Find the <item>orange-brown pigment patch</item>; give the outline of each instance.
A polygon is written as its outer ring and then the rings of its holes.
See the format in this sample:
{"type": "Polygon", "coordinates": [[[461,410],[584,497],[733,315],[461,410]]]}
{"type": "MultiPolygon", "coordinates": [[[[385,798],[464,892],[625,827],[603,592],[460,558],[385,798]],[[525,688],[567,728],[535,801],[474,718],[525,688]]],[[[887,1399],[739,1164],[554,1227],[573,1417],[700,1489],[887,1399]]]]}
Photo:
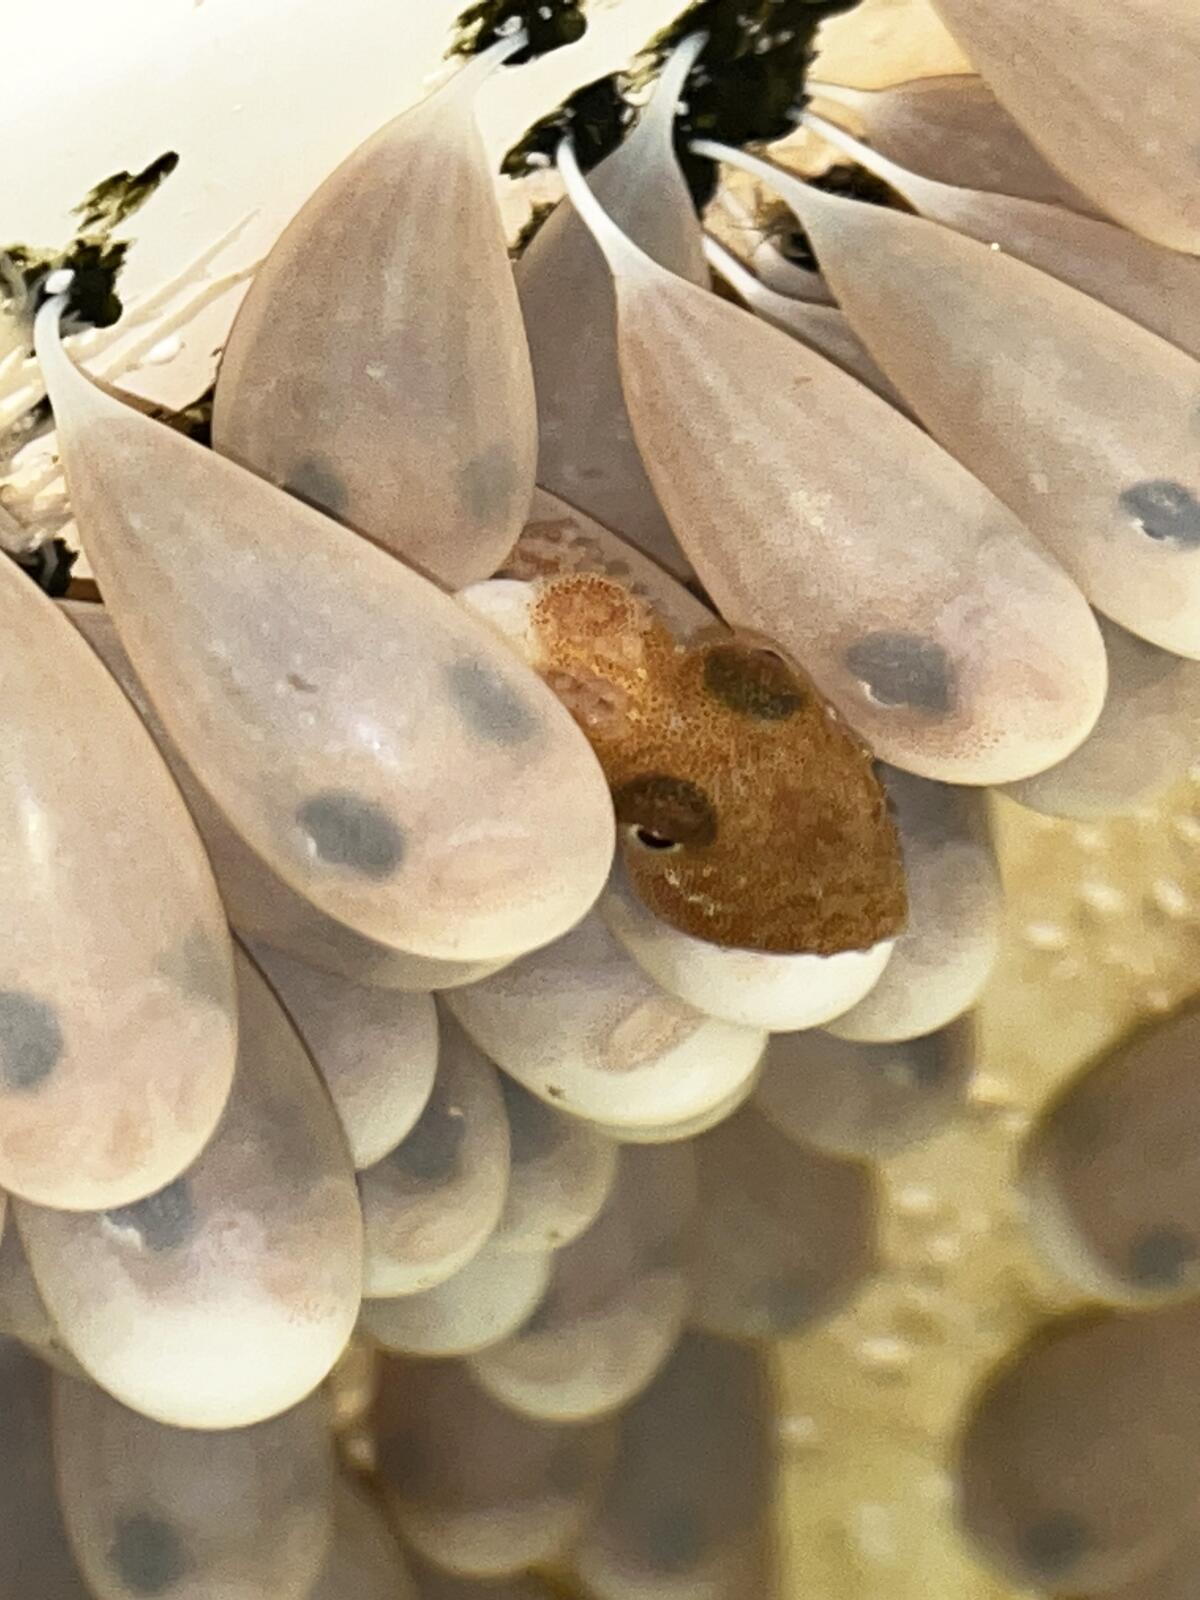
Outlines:
{"type": "Polygon", "coordinates": [[[591,742],[612,788],[628,872],[639,895],[654,914],[690,935],[719,944],[772,952],[830,954],[867,947],[900,931],[907,911],[900,847],[870,752],[827,705],[805,674],[766,641],[716,627],[681,645],[647,604],[612,579],[593,574],[572,574],[541,582],[531,616],[537,668],[569,707],[591,742]]]}

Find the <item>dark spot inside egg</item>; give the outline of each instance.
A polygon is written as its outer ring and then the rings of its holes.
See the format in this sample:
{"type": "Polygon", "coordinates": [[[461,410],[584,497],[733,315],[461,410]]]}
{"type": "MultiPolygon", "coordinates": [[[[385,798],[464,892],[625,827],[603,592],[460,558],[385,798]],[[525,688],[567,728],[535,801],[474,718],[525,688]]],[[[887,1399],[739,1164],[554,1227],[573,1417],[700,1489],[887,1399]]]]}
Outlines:
{"type": "Polygon", "coordinates": [[[867,635],[849,647],[844,658],[846,666],[861,681],[875,701],[884,706],[904,707],[932,714],[946,714],[954,704],[953,668],[943,649],[934,640],[897,632],[879,632],[867,635]]]}
{"type": "Polygon", "coordinates": [[[516,488],[517,472],[511,449],[505,441],[497,441],[462,466],[458,472],[458,491],[464,509],[475,522],[485,522],[497,514],[497,510],[506,504],[516,488]]]}
{"type": "Polygon", "coordinates": [[[344,480],[330,462],[320,457],[306,456],[293,469],[283,484],[283,488],[289,493],[313,507],[337,517],[345,513],[348,506],[348,494],[344,480]]]}
{"type": "Polygon", "coordinates": [[[64,1039],[56,1011],[48,1002],[33,994],[19,990],[0,991],[0,1083],[9,1091],[28,1091],[38,1088],[54,1069],[64,1051],[64,1039]]]}
{"type": "Polygon", "coordinates": [[[146,1248],[155,1253],[165,1253],[186,1243],[193,1231],[195,1214],[191,1190],[186,1178],[181,1177],[146,1199],[124,1206],[111,1209],[105,1213],[107,1219],[118,1228],[136,1230],[146,1248]]]}
{"type": "Polygon", "coordinates": [[[690,1505],[668,1502],[647,1509],[640,1540],[646,1553],[655,1566],[670,1572],[683,1572],[694,1566],[703,1555],[708,1542],[702,1519],[696,1509],[690,1505]]]}
{"type": "Polygon", "coordinates": [[[168,1593],[187,1572],[188,1562],[181,1540],[168,1523],[152,1515],[140,1513],[118,1519],[110,1552],[111,1565],[123,1584],[131,1594],[139,1596],[158,1596],[168,1593]]]}
{"type": "Polygon", "coordinates": [[[1062,1513],[1042,1520],[1029,1529],[1021,1540],[1021,1552],[1029,1568],[1043,1580],[1053,1581],[1065,1576],[1085,1551],[1089,1542],[1086,1528],[1080,1519],[1068,1513],[1062,1513]]]}
{"type": "Polygon", "coordinates": [[[1122,508],[1147,536],[1153,539],[1189,547],[1200,545],[1200,499],[1185,486],[1172,480],[1150,480],[1135,485],[1121,493],[1119,501],[1122,508]]]}
{"type": "Polygon", "coordinates": [[[323,791],[302,802],[296,813],[296,819],[308,839],[317,858],[328,865],[348,868],[367,878],[380,880],[391,875],[402,862],[404,854],[404,835],[380,806],[350,792],[323,791]]]}
{"type": "Polygon", "coordinates": [[[510,1130],[512,1162],[518,1166],[545,1158],[561,1146],[566,1133],[560,1117],[507,1077],[501,1076],[501,1082],[510,1130]]]}
{"type": "Polygon", "coordinates": [[[762,1287],[760,1299],[773,1336],[781,1337],[802,1326],[812,1317],[819,1304],[820,1297],[809,1278],[802,1274],[793,1274],[762,1287]]]}
{"type": "Polygon", "coordinates": [[[1179,1284],[1196,1260],[1197,1252],[1195,1240],[1184,1231],[1168,1226],[1145,1230],[1131,1243],[1128,1259],[1128,1269],[1135,1282],[1149,1288],[1168,1288],[1179,1284]]]}
{"type": "Polygon", "coordinates": [[[503,746],[511,746],[527,741],[537,729],[537,718],[518,693],[495,671],[482,660],[462,657],[446,670],[446,682],[450,696],[473,732],[492,743],[503,746]]]}
{"type": "Polygon", "coordinates": [[[187,934],[179,947],[163,958],[162,967],[164,975],[185,993],[209,1005],[223,1009],[231,1003],[229,969],[222,950],[216,945],[202,926],[196,925],[187,934]]]}
{"type": "Polygon", "coordinates": [[[443,1102],[435,1098],[409,1134],[386,1159],[400,1173],[424,1183],[440,1183],[448,1181],[457,1172],[461,1146],[466,1134],[466,1118],[462,1115],[454,1115],[443,1102]]]}

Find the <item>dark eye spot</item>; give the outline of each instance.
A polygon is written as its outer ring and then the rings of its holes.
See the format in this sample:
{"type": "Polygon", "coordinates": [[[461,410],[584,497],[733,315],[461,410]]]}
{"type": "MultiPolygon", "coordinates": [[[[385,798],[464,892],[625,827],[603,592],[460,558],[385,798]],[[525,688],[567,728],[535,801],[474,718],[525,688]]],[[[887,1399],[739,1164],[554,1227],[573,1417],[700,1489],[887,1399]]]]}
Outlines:
{"type": "Polygon", "coordinates": [[[710,800],[701,788],[688,780],[667,775],[649,775],[627,781],[612,794],[617,821],[653,836],[650,848],[659,848],[673,844],[705,846],[713,843],[717,835],[716,815],[710,800]]]}
{"type": "Polygon", "coordinates": [[[694,1566],[703,1554],[708,1543],[702,1521],[695,1507],[684,1504],[668,1504],[656,1509],[649,1508],[642,1532],[643,1547],[655,1565],[667,1571],[682,1572],[694,1566]]]}
{"type": "Polygon", "coordinates": [[[945,1079],[948,1063],[946,1051],[942,1042],[936,1036],[910,1041],[904,1048],[904,1073],[910,1083],[918,1088],[933,1088],[945,1079]]]}
{"type": "Polygon", "coordinates": [[[310,841],[317,858],[328,865],[347,867],[368,878],[379,880],[387,877],[398,867],[404,856],[404,840],[402,832],[379,806],[350,792],[328,791],[310,797],[298,809],[295,817],[310,841]]]}
{"type": "Polygon", "coordinates": [[[27,991],[0,991],[0,1080],[5,1088],[14,1091],[32,1090],[40,1086],[52,1071],[63,1053],[64,1040],[55,1009],[47,1002],[27,991]]]}
{"type": "Polygon", "coordinates": [[[804,1325],[813,1315],[820,1298],[810,1280],[802,1275],[793,1275],[764,1286],[760,1297],[773,1337],[783,1337],[804,1325]]]}
{"type": "Polygon", "coordinates": [[[443,1183],[453,1176],[458,1166],[461,1146],[466,1132],[466,1118],[462,1115],[453,1115],[444,1101],[436,1100],[430,1103],[414,1128],[387,1159],[396,1170],[421,1182],[443,1183]]]}
{"type": "Polygon", "coordinates": [[[1200,503],[1193,492],[1181,484],[1170,480],[1152,480],[1132,486],[1119,496],[1121,506],[1150,538],[1187,546],[1200,545],[1200,503]]]}
{"type": "Polygon", "coordinates": [[[881,632],[868,635],[851,646],[845,653],[845,663],[878,703],[887,706],[901,706],[936,714],[944,714],[950,710],[954,699],[953,671],[944,650],[934,641],[913,635],[881,632]]]}
{"type": "Polygon", "coordinates": [[[1188,1267],[1195,1262],[1197,1253],[1195,1241],[1183,1231],[1169,1227],[1149,1229],[1137,1237],[1130,1249],[1128,1263],[1130,1274],[1137,1283],[1150,1287],[1170,1287],[1180,1283],[1188,1267]]]}
{"type": "Polygon", "coordinates": [[[805,704],[806,696],[795,676],[784,660],[766,649],[749,649],[736,645],[721,645],[710,650],[704,660],[704,685],[712,695],[737,713],[751,718],[768,721],[786,720],[797,713],[805,704]]]}
{"type": "Polygon", "coordinates": [[[515,1166],[542,1159],[552,1153],[562,1144],[564,1133],[561,1118],[513,1081],[502,1074],[501,1081],[510,1130],[511,1157],[515,1166]]]}
{"type": "Polygon", "coordinates": [[[1075,1564],[1086,1549],[1089,1542],[1085,1525],[1075,1515],[1061,1514],[1046,1519],[1029,1529],[1022,1541],[1022,1554],[1030,1569],[1043,1579],[1054,1580],[1062,1576],[1075,1564]]]}
{"type": "Polygon", "coordinates": [[[474,521],[483,521],[493,514],[496,507],[508,501],[516,486],[517,473],[511,450],[502,442],[498,441],[462,467],[458,473],[459,493],[464,507],[474,521]]]}
{"type": "Polygon", "coordinates": [[[107,1219],[118,1228],[131,1228],[137,1231],[145,1247],[156,1253],[164,1253],[185,1243],[191,1234],[196,1219],[188,1180],[181,1177],[161,1190],[139,1202],[111,1209],[105,1213],[107,1219]]]}
{"type": "Polygon", "coordinates": [[[229,966],[223,951],[214,944],[203,927],[197,925],[190,930],[181,946],[162,960],[163,974],[187,994],[217,1008],[224,1009],[232,1003],[229,966]]]}
{"type": "Polygon", "coordinates": [[[529,740],[537,728],[537,718],[516,692],[487,664],[477,659],[464,658],[456,662],[447,670],[446,677],[449,693],[474,732],[497,745],[510,746],[529,740]]]}
{"type": "Polygon", "coordinates": [[[348,506],[348,495],[345,482],[330,462],[319,457],[307,456],[298,464],[283,484],[285,490],[306,503],[335,517],[343,516],[348,506]]]}
{"type": "Polygon", "coordinates": [[[118,1520],[110,1555],[112,1566],[130,1593],[141,1596],[156,1596],[164,1594],[177,1583],[187,1570],[188,1563],[180,1538],[167,1523],[152,1515],[138,1514],[118,1520]]]}

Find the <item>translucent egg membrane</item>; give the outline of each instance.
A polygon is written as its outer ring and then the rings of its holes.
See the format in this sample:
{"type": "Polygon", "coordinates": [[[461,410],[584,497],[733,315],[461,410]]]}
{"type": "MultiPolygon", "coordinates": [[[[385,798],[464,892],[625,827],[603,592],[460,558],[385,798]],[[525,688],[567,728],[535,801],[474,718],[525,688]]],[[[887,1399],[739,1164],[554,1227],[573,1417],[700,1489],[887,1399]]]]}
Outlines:
{"type": "Polygon", "coordinates": [[[67,1213],[20,1203],[17,1220],[39,1289],[66,1345],[93,1379],[133,1409],[173,1426],[205,1429],[238,1427],[271,1417],[300,1401],[325,1377],[344,1347],[357,1315],[362,1283],[362,1224],[350,1155],[331,1101],[296,1034],[265,981],[246,957],[239,957],[240,1047],[233,1091],[221,1122],[209,1145],[181,1178],[140,1202],[99,1212],[67,1213]]]}
{"type": "Polygon", "coordinates": [[[372,1500],[344,1480],[335,1486],[333,1540],[322,1571],[307,1600],[428,1600],[424,1587],[418,1590],[396,1539],[372,1500]]]}
{"type": "Polygon", "coordinates": [[[528,352],[494,182],[474,120],[473,103],[479,84],[520,42],[507,39],[457,73],[441,89],[382,129],[327,178],[288,226],[259,269],[227,339],[216,385],[213,416],[213,447],[374,540],[442,583],[458,585],[491,575],[513,544],[528,511],[536,457],[536,414],[528,352]]]}
{"type": "Polygon", "coordinates": [[[613,853],[611,801],[588,743],[550,691],[488,630],[417,573],[277,488],[102,393],[73,366],[57,340],[58,301],[39,313],[37,346],[55,409],[73,509],[117,632],[171,739],[233,826],[280,877],[327,915],[367,938],[414,955],[466,961],[501,958],[550,940],[578,920],[597,895],[613,853]],[[286,598],[277,579],[288,572],[286,598]]]}
{"type": "Polygon", "coordinates": [[[578,176],[568,146],[559,156],[575,204],[606,251],[616,287],[622,379],[635,437],[674,531],[725,619],[771,636],[795,657],[880,757],[899,767],[942,780],[981,783],[1025,776],[1062,758],[1080,743],[1098,716],[1105,688],[1104,647],[1081,594],[1003,505],[907,419],[831,363],[717,297],[662,270],[620,233],[578,176]],[[868,454],[851,447],[854,438],[871,440],[868,454]]]}
{"type": "Polygon", "coordinates": [[[230,1094],[237,1030],[230,940],[204,850],[168,772],[128,704],[83,642],[12,562],[0,561],[0,685],[8,708],[0,767],[0,898],[9,911],[0,965],[0,1185],[42,1205],[83,1208],[136,1201],[178,1175],[208,1140],[230,1094]]]}
{"type": "Polygon", "coordinates": [[[54,1379],[54,1441],[59,1490],[71,1546],[97,1600],[138,1600],[141,1596],[165,1594],[176,1600],[209,1600],[215,1595],[307,1600],[328,1556],[333,1536],[333,1465],[328,1413],[323,1397],[315,1397],[270,1422],[230,1431],[202,1432],[163,1426],[129,1410],[90,1384],[59,1376],[54,1379]]]}
{"type": "Polygon", "coordinates": [[[240,934],[304,962],[307,966],[349,978],[354,984],[420,992],[474,980],[504,964],[502,959],[485,962],[440,960],[404,952],[365,937],[316,907],[288,884],[242,839],[192,773],[158,717],[125,652],[106,606],[63,600],[61,608],[111,672],[138,711],[178,785],[205,846],[229,921],[240,934]]]}
{"type": "Polygon", "coordinates": [[[578,1426],[550,1425],[519,1417],[487,1397],[460,1363],[411,1363],[391,1356],[383,1360],[371,1421],[377,1440],[379,1480],[390,1515],[407,1542],[432,1564],[463,1576],[483,1578],[511,1576],[560,1556],[592,1511],[611,1459],[612,1433],[605,1423],[578,1426]]]}
{"type": "Polygon", "coordinates": [[[457,1273],[424,1292],[363,1302],[362,1327],[382,1347],[396,1354],[432,1357],[465,1356],[505,1340],[533,1314],[550,1281],[552,1262],[548,1252],[515,1255],[488,1243],[457,1273]]]}

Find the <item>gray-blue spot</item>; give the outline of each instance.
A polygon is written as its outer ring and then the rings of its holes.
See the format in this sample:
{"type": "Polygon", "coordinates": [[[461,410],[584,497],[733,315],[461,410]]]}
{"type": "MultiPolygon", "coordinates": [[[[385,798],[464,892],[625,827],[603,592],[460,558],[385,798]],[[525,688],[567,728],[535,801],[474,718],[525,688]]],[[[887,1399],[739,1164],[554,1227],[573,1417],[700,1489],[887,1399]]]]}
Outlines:
{"type": "Polygon", "coordinates": [[[217,946],[203,927],[197,923],[189,932],[178,949],[169,953],[162,961],[162,972],[186,994],[218,1009],[225,1009],[232,1004],[230,969],[223,949],[217,946]]]}
{"type": "Polygon", "coordinates": [[[808,1322],[820,1306],[821,1298],[818,1286],[806,1274],[794,1274],[789,1277],[764,1285],[761,1294],[761,1303],[773,1337],[785,1336],[808,1322]]]}
{"type": "Polygon", "coordinates": [[[404,835],[381,807],[351,792],[324,791],[303,802],[296,812],[296,819],[310,841],[317,858],[328,865],[348,868],[370,879],[381,880],[391,875],[401,863],[404,853],[404,835]]]}
{"type": "Polygon", "coordinates": [[[286,491],[317,509],[338,517],[344,514],[348,506],[348,495],[345,483],[331,463],[320,457],[308,456],[300,461],[283,484],[286,491]]]}
{"type": "Polygon", "coordinates": [[[1053,1581],[1063,1577],[1076,1563],[1087,1548],[1089,1541],[1086,1526],[1075,1516],[1065,1513],[1046,1518],[1027,1531],[1021,1542],[1022,1555],[1030,1570],[1043,1580],[1053,1581]]]}
{"type": "Polygon", "coordinates": [[[1150,538],[1188,547],[1200,546],[1200,500],[1186,486],[1171,480],[1151,480],[1133,486],[1120,494],[1120,505],[1150,538]]]}
{"type": "Polygon", "coordinates": [[[1128,1263],[1130,1275],[1138,1284],[1154,1288],[1174,1287],[1181,1282],[1188,1268],[1194,1265],[1197,1255],[1196,1241],[1185,1232],[1169,1226],[1147,1230],[1137,1237],[1130,1248],[1128,1263]]]}
{"type": "Polygon", "coordinates": [[[944,1081],[949,1063],[946,1048],[940,1036],[933,1035],[909,1041],[903,1048],[905,1055],[905,1069],[912,1085],[921,1088],[935,1088],[944,1081]]]}
{"type": "Polygon", "coordinates": [[[111,1564],[124,1586],[133,1594],[141,1596],[158,1596],[166,1593],[177,1584],[188,1568],[188,1561],[180,1538],[169,1524],[152,1515],[137,1514],[118,1520],[110,1553],[111,1564]]]}
{"type": "Polygon", "coordinates": [[[472,730],[481,737],[501,746],[511,746],[528,740],[536,730],[539,720],[519,695],[486,662],[473,658],[461,658],[446,670],[447,688],[457,707],[472,730]]]}
{"type": "Polygon", "coordinates": [[[181,1177],[154,1194],[138,1202],[108,1210],[105,1217],[118,1228],[131,1228],[137,1231],[146,1247],[156,1253],[163,1253],[178,1247],[189,1239],[194,1225],[195,1213],[190,1188],[186,1178],[181,1177]]]}
{"type": "Polygon", "coordinates": [[[64,1039],[55,1009],[47,1001],[25,991],[0,990],[0,1083],[10,1091],[27,1091],[36,1089],[48,1078],[64,1051],[64,1039]]]}
{"type": "Polygon", "coordinates": [[[950,711],[954,700],[954,676],[951,664],[942,647],[933,640],[903,633],[880,632],[867,635],[849,648],[844,657],[847,667],[865,686],[877,703],[941,715],[950,711]]]}
{"type": "Polygon", "coordinates": [[[440,1183],[448,1181],[457,1171],[462,1143],[466,1133],[466,1118],[462,1115],[453,1115],[443,1100],[434,1098],[413,1129],[387,1159],[396,1170],[421,1182],[440,1183]]]}
{"type": "Polygon", "coordinates": [[[482,522],[494,516],[498,507],[506,506],[517,486],[517,468],[511,449],[506,443],[497,440],[483,452],[466,463],[458,472],[458,486],[462,504],[473,521],[482,522]]]}
{"type": "Polygon", "coordinates": [[[517,1166],[541,1159],[553,1153],[563,1142],[565,1130],[561,1117],[506,1076],[500,1075],[510,1131],[512,1163],[517,1166]]]}

